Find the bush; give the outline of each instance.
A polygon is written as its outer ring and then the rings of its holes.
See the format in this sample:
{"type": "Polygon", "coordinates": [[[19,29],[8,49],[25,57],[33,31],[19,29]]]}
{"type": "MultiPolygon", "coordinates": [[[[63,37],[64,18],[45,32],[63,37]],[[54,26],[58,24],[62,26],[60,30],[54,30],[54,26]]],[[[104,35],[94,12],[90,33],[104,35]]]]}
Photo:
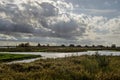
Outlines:
{"type": "Polygon", "coordinates": [[[95,56],[96,62],[97,60],[98,65],[103,71],[108,70],[110,62],[109,58],[108,57],[104,55],[102,57],[99,53],[98,55],[98,52],[96,52],[95,56]]]}

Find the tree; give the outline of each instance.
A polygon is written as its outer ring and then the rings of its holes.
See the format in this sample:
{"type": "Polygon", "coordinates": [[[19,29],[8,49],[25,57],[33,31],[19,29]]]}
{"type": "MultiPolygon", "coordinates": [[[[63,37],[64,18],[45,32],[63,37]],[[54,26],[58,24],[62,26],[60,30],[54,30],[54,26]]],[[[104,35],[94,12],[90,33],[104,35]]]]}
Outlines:
{"type": "Polygon", "coordinates": [[[86,45],[84,46],[87,48],[90,46],[86,45]]]}
{"type": "Polygon", "coordinates": [[[95,45],[92,45],[92,47],[95,47],[95,45]]]}
{"type": "Polygon", "coordinates": [[[29,43],[25,43],[24,45],[25,47],[29,47],[31,45],[29,43]]]}
{"type": "Polygon", "coordinates": [[[17,46],[21,47],[29,47],[31,45],[28,43],[22,43],[17,46]]]}
{"type": "Polygon", "coordinates": [[[99,45],[96,47],[103,48],[105,47],[103,45],[99,45]]]}
{"type": "Polygon", "coordinates": [[[74,44],[70,44],[69,47],[75,47],[75,45],[74,44]]]}
{"type": "Polygon", "coordinates": [[[41,47],[40,43],[38,43],[37,47],[41,47]]]}
{"type": "Polygon", "coordinates": [[[51,45],[47,44],[47,48],[48,47],[51,45]]]}
{"type": "Polygon", "coordinates": [[[83,47],[81,45],[77,45],[77,47],[83,47]]]}
{"type": "Polygon", "coordinates": [[[22,43],[17,46],[19,47],[24,47],[24,43],[22,43]]]}
{"type": "Polygon", "coordinates": [[[116,44],[112,44],[111,47],[112,48],[116,48],[116,44]]]}
{"type": "Polygon", "coordinates": [[[61,47],[65,47],[64,43],[63,45],[62,43],[61,47]]]}

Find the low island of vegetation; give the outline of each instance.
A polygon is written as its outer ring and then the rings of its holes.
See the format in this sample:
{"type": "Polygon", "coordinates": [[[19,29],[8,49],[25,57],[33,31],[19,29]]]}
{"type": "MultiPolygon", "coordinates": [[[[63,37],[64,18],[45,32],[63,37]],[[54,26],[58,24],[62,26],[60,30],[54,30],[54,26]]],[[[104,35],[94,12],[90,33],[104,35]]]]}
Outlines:
{"type": "Polygon", "coordinates": [[[41,57],[40,55],[36,55],[26,54],[16,54],[4,53],[0,53],[0,62],[8,62],[16,60],[21,60],[34,58],[41,57]]]}

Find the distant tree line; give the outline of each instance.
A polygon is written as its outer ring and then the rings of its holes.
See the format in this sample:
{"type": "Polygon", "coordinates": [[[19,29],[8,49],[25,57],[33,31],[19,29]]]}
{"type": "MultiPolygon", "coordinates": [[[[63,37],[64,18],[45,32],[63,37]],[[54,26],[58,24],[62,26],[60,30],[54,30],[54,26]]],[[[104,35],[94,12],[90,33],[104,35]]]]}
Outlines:
{"type": "MultiPolygon", "coordinates": [[[[58,47],[75,47],[88,48],[117,48],[116,44],[113,44],[110,46],[97,45],[91,45],[93,46],[85,45],[86,46],[78,45],[70,44],[67,46],[64,44],[60,45],[62,46],[55,46],[58,47]]],[[[29,47],[33,46],[29,44],[31,43],[26,42],[28,43],[22,43],[17,46],[19,47],[29,47]]],[[[37,47],[50,47],[50,45],[49,44],[45,45],[41,45],[39,42],[36,46],[37,47]]],[[[35,46],[34,45],[34,47],[35,47],[35,46]]]]}

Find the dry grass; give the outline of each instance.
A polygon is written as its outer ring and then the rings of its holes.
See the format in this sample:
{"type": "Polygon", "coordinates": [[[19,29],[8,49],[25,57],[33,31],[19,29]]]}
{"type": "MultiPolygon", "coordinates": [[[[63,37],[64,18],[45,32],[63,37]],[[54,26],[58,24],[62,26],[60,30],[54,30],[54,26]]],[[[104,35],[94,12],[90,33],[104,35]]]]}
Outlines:
{"type": "Polygon", "coordinates": [[[120,57],[118,56],[105,56],[95,55],[91,56],[85,55],[84,56],[80,56],[76,57],[75,56],[63,58],[53,59],[38,60],[34,62],[25,64],[0,64],[0,80],[119,80],[120,78],[120,57]]]}

